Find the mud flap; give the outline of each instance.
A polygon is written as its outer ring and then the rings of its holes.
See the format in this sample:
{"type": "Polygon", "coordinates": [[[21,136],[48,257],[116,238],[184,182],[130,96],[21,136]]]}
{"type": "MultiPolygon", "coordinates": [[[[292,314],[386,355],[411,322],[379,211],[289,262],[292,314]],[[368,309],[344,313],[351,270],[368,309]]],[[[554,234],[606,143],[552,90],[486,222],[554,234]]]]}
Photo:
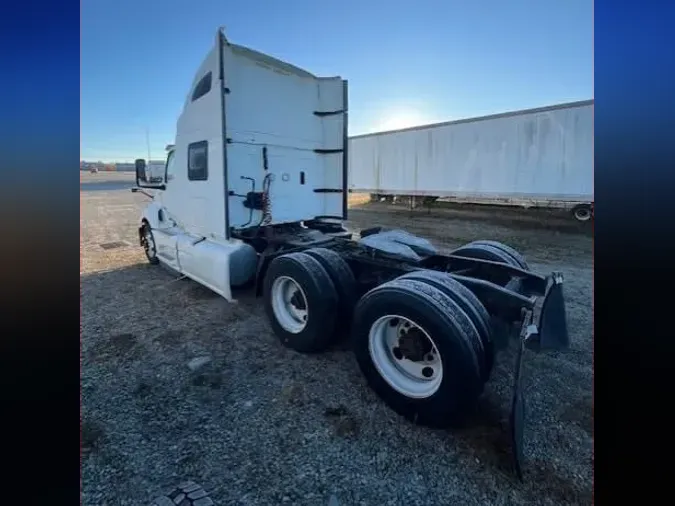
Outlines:
{"type": "Polygon", "coordinates": [[[521,338],[518,344],[518,350],[515,363],[511,410],[509,418],[509,424],[514,470],[519,480],[523,481],[524,443],[524,432],[526,409],[522,384],[522,358],[527,342],[531,340],[536,334],[536,326],[531,325],[532,313],[528,311],[521,333],[521,338]]]}
{"type": "Polygon", "coordinates": [[[523,481],[524,447],[524,433],[526,413],[526,406],[522,384],[522,364],[523,354],[526,348],[538,351],[563,349],[569,347],[569,336],[566,315],[566,310],[562,287],[563,283],[563,277],[561,273],[554,272],[549,279],[538,321],[535,324],[532,310],[525,311],[519,339],[514,371],[514,380],[509,420],[514,469],[519,480],[523,481]]]}
{"type": "Polygon", "coordinates": [[[563,294],[563,277],[561,273],[554,272],[551,277],[551,281],[547,288],[538,323],[539,335],[538,342],[540,350],[560,350],[569,347],[569,336],[567,323],[565,302],[563,294]]]}

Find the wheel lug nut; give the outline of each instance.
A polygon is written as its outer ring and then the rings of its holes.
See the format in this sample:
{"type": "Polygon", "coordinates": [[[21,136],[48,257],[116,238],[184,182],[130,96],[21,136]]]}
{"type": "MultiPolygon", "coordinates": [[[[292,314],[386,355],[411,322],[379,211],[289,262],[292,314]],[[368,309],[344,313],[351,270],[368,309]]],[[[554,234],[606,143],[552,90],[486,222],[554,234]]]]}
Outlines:
{"type": "Polygon", "coordinates": [[[425,378],[429,378],[433,376],[434,372],[433,368],[429,367],[424,367],[422,370],[422,374],[425,378]]]}

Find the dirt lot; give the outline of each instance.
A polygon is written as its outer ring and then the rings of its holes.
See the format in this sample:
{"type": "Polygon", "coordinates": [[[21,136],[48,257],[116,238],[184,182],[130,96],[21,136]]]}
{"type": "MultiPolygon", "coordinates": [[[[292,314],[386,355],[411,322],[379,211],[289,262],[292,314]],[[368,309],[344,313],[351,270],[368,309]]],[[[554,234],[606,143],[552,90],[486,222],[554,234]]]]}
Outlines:
{"type": "Polygon", "coordinates": [[[478,238],[498,239],[519,249],[537,271],[561,270],[565,276],[572,350],[555,356],[527,354],[525,372],[528,411],[526,483],[520,484],[512,477],[504,433],[509,401],[513,349],[502,354],[481,403],[468,428],[451,431],[434,431],[407,423],[383,405],[365,384],[349,351],[337,350],[317,356],[303,356],[283,348],[270,331],[261,306],[248,291],[239,294],[239,304],[230,304],[190,280],[179,280],[161,268],[149,266],[137,244],[136,228],[145,197],[130,193],[131,176],[116,174],[83,174],[81,198],[82,374],[84,460],[83,465],[83,504],[145,504],[182,480],[193,480],[205,487],[216,504],[277,504],[326,505],[332,493],[345,505],[483,504],[591,504],[593,427],[592,386],[592,237],[589,230],[553,213],[461,207],[410,211],[404,206],[354,204],[349,225],[355,230],[375,225],[397,226],[431,239],[439,248],[451,248],[478,238]],[[193,373],[187,365],[191,358],[209,356],[212,362],[193,373]],[[100,244],[118,241],[122,247],[105,250],[100,244]]]}

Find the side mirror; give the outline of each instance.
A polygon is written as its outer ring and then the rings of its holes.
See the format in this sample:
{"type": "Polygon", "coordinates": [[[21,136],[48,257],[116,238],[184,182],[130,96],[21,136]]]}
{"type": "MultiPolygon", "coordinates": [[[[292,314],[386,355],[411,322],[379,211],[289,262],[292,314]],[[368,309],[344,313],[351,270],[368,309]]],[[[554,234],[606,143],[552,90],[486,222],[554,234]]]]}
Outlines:
{"type": "Polygon", "coordinates": [[[146,173],[146,163],[145,159],[135,159],[135,169],[137,184],[139,181],[143,182],[147,182],[146,173]]]}
{"type": "Polygon", "coordinates": [[[136,184],[138,187],[147,188],[158,190],[165,190],[166,188],[165,184],[163,184],[163,177],[153,177],[152,170],[152,166],[148,166],[145,159],[136,159],[135,162],[136,184]]]}

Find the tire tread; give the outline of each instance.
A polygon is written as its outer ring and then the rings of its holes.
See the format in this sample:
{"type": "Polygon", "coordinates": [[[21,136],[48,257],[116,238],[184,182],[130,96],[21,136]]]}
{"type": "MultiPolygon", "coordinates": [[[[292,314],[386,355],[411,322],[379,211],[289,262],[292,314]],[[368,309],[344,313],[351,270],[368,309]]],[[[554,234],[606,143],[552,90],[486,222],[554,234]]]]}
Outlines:
{"type": "Polygon", "coordinates": [[[490,315],[476,295],[469,289],[443,272],[427,270],[420,270],[403,275],[398,279],[416,279],[430,284],[443,291],[456,302],[473,323],[480,338],[476,343],[477,347],[476,352],[482,359],[482,377],[484,382],[488,381],[494,362],[494,350],[492,339],[490,320],[490,315]]]}
{"type": "Polygon", "coordinates": [[[354,345],[359,366],[373,389],[391,408],[407,418],[421,424],[438,427],[446,426],[464,414],[469,405],[475,402],[482,391],[481,369],[475,342],[481,340],[476,327],[468,316],[454,300],[438,288],[426,282],[413,279],[397,278],[371,290],[361,298],[356,308],[354,327],[354,345]],[[438,347],[455,350],[450,362],[444,360],[444,370],[455,376],[442,384],[441,389],[427,399],[409,399],[393,389],[379,374],[373,363],[368,350],[368,337],[370,325],[378,313],[372,314],[373,306],[378,307],[389,300],[394,304],[414,305],[426,321],[415,322],[424,327],[432,321],[438,333],[431,335],[438,347]],[[454,364],[447,369],[449,363],[454,364]]]}
{"type": "Polygon", "coordinates": [[[329,275],[319,261],[304,252],[294,252],[282,255],[272,260],[266,274],[264,284],[264,292],[265,308],[275,333],[284,345],[302,353],[314,353],[322,351],[328,348],[332,342],[334,325],[338,300],[336,289],[329,275]],[[292,334],[285,331],[277,322],[272,309],[269,290],[270,291],[272,280],[271,275],[289,276],[302,285],[302,281],[284,271],[293,270],[299,266],[307,276],[310,286],[303,286],[309,311],[307,327],[298,334],[292,334]],[[312,317],[313,312],[320,315],[312,317]]]}

